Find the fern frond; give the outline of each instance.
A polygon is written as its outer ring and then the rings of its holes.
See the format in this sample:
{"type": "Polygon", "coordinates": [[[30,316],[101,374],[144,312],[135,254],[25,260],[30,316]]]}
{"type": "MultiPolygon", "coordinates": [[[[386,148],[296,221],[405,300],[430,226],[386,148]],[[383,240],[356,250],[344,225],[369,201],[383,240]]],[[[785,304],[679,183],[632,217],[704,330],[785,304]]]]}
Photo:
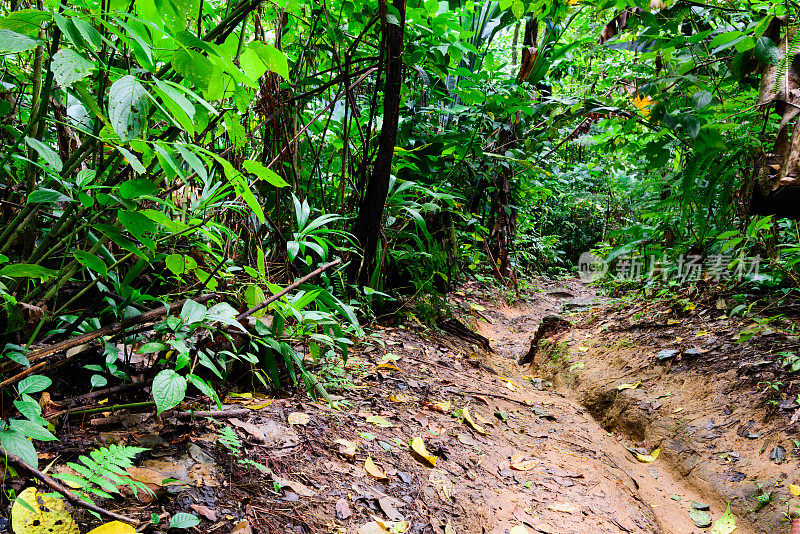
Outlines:
{"type": "Polygon", "coordinates": [[[790,43],[788,42],[784,56],[779,61],[776,72],[775,80],[772,88],[774,93],[779,93],[782,88],[788,86],[788,80],[787,80],[789,65],[793,59],[800,51],[800,31],[797,31],[797,28],[792,28],[787,31],[787,35],[793,31],[795,32],[790,43]]]}
{"type": "Polygon", "coordinates": [[[128,486],[136,496],[139,489],[149,493],[153,493],[145,484],[131,479],[124,468],[133,466],[133,459],[139,454],[149,449],[117,445],[91,450],[88,456],[84,455],[80,456],[77,462],[68,462],[67,466],[72,469],[75,473],[54,473],[53,476],[71,484],[77,486],[77,493],[80,498],[89,502],[93,502],[90,495],[111,499],[114,494],[120,494],[119,486],[124,485],[128,486]]]}

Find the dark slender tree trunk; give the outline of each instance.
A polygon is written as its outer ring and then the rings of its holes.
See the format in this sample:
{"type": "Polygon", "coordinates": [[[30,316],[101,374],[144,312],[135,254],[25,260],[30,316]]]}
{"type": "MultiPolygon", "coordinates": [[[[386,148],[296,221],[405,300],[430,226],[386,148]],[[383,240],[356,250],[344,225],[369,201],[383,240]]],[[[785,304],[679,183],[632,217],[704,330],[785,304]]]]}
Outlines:
{"type": "Polygon", "coordinates": [[[384,69],[385,78],[384,95],[383,122],[373,169],[363,196],[358,207],[358,215],[353,228],[353,234],[361,245],[363,254],[362,258],[353,260],[349,268],[350,281],[359,285],[367,284],[374,268],[377,246],[381,235],[384,209],[388,193],[392,161],[398,126],[403,63],[402,64],[403,41],[406,6],[405,0],[393,0],[392,4],[399,13],[399,18],[387,12],[386,0],[381,0],[380,5],[382,21],[384,69]]]}

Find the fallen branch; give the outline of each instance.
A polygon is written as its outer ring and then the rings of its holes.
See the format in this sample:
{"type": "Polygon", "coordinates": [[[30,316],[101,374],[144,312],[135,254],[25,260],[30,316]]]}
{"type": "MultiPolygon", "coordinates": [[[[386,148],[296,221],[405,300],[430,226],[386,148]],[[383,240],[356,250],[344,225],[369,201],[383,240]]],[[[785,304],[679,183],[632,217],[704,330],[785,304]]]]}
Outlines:
{"type": "Polygon", "coordinates": [[[140,522],[132,518],[109,511],[94,504],[83,500],[59,483],[54,479],[28,464],[18,456],[6,451],[6,459],[21,469],[28,472],[48,486],[62,495],[75,506],[82,507],[105,516],[134,526],[138,526],[140,522]]]}
{"type": "Polygon", "coordinates": [[[175,415],[180,419],[204,418],[208,417],[215,418],[224,418],[237,417],[250,414],[254,411],[247,409],[230,409],[232,410],[219,411],[215,410],[209,411],[179,412],[175,415]]]}
{"type": "Polygon", "coordinates": [[[243,319],[248,317],[271,304],[272,303],[307,281],[317,276],[329,268],[341,263],[341,258],[340,258],[323,265],[310,273],[296,280],[291,284],[276,294],[270,297],[262,303],[257,305],[238,315],[236,319],[240,321],[243,319]]]}
{"type": "MultiPolygon", "coordinates": [[[[37,350],[27,354],[28,361],[32,363],[47,357],[102,337],[120,332],[132,326],[153,320],[169,313],[173,309],[180,309],[187,299],[183,299],[169,306],[163,306],[136,316],[124,319],[83,335],[68,339],[59,343],[37,350]]],[[[31,372],[34,368],[30,368],[25,371],[0,383],[0,390],[16,382],[31,372]]],[[[210,293],[199,296],[193,300],[201,303],[209,300],[214,297],[215,293],[210,293]]]]}

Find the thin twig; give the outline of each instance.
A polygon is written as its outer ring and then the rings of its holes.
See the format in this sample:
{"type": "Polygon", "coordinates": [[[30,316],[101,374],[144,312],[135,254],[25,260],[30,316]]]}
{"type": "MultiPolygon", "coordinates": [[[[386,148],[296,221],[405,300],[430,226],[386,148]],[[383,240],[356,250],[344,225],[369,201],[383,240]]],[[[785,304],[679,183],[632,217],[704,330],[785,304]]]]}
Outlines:
{"type": "Polygon", "coordinates": [[[74,505],[78,506],[119,521],[136,526],[141,522],[132,518],[109,511],[94,504],[83,500],[59,483],[54,479],[28,464],[18,456],[12,453],[6,451],[6,459],[21,469],[28,472],[48,486],[62,495],[74,505]]]}
{"type": "Polygon", "coordinates": [[[317,276],[329,268],[341,263],[341,258],[338,259],[323,265],[310,273],[298,279],[294,282],[278,293],[269,298],[263,302],[238,315],[235,320],[241,321],[243,319],[248,317],[262,309],[307,281],[317,276]]]}

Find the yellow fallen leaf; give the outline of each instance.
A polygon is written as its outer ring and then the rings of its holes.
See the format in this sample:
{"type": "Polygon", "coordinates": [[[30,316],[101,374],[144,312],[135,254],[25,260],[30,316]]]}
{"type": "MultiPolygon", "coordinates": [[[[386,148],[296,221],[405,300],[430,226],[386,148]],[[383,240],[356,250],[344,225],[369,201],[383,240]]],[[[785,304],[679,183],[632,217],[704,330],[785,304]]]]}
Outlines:
{"type": "Polygon", "coordinates": [[[670,319],[667,321],[667,325],[673,325],[680,324],[681,322],[680,320],[674,319],[670,319]]]}
{"type": "Polygon", "coordinates": [[[509,534],[529,534],[529,530],[525,527],[522,525],[519,525],[512,527],[509,532],[509,534]]]}
{"type": "Polygon", "coordinates": [[[590,347],[583,346],[579,346],[578,349],[581,352],[588,352],[589,348],[590,347]]]}
{"type": "Polygon", "coordinates": [[[422,437],[418,436],[413,438],[410,445],[411,450],[420,462],[428,464],[431,468],[435,466],[437,458],[429,453],[426,448],[422,437]]]}
{"type": "Polygon", "coordinates": [[[452,407],[452,403],[449,399],[448,401],[444,401],[439,403],[437,403],[434,405],[438,407],[443,411],[441,412],[445,413],[449,412],[452,407]]]}
{"type": "Polygon", "coordinates": [[[135,534],[136,530],[130,525],[117,521],[113,521],[95,528],[87,533],[90,534],[135,534]]]}
{"type": "Polygon", "coordinates": [[[538,464],[538,460],[529,459],[528,460],[524,460],[514,463],[510,465],[511,469],[519,471],[528,471],[532,469],[538,464]]]}
{"type": "Polygon", "coordinates": [[[462,409],[462,413],[463,421],[471,428],[480,434],[485,435],[489,434],[489,432],[485,430],[482,426],[476,423],[471,417],[466,407],[462,409]]]}
{"type": "Polygon", "coordinates": [[[631,451],[638,461],[645,463],[651,463],[655,461],[659,457],[661,448],[657,448],[648,455],[644,455],[636,452],[631,451]]]}
{"type": "Polygon", "coordinates": [[[578,512],[581,506],[571,503],[562,502],[564,503],[557,503],[547,506],[548,509],[564,513],[572,514],[578,512]]]}
{"type": "Polygon", "coordinates": [[[496,424],[492,421],[488,420],[482,416],[479,412],[475,412],[475,419],[481,424],[494,426],[496,424]]]}
{"type": "Polygon", "coordinates": [[[80,534],[79,528],[75,523],[70,513],[66,511],[64,502],[59,498],[39,492],[33,486],[21,491],[11,508],[12,520],[12,529],[15,534],[80,534]]]}
{"type": "Polygon", "coordinates": [[[384,418],[379,416],[369,416],[366,420],[367,423],[373,424],[377,426],[386,428],[394,426],[391,422],[384,418]]]}
{"type": "Polygon", "coordinates": [[[399,394],[395,395],[393,394],[388,397],[390,401],[395,402],[404,403],[408,403],[411,399],[412,398],[408,395],[404,394],[399,394]]]}
{"type": "Polygon", "coordinates": [[[709,334],[709,332],[705,331],[700,331],[695,334],[696,337],[700,337],[705,336],[709,334]]]}
{"type": "Polygon", "coordinates": [[[790,485],[790,491],[792,494],[792,495],[800,497],[800,485],[790,485]]]}
{"type": "Polygon", "coordinates": [[[381,363],[377,365],[376,364],[376,369],[385,369],[395,371],[402,371],[398,367],[389,363],[381,363]]]}
{"type": "Polygon", "coordinates": [[[390,534],[388,529],[386,529],[383,525],[376,521],[372,521],[363,525],[357,530],[357,534],[390,534]]]}
{"type": "Polygon", "coordinates": [[[682,411],[683,411],[683,407],[679,407],[679,408],[674,409],[672,413],[678,413],[682,411]]]}
{"type": "Polygon", "coordinates": [[[291,412],[288,417],[288,423],[291,425],[307,425],[310,421],[310,417],[308,414],[301,412],[291,412]]]}
{"type": "Polygon", "coordinates": [[[269,406],[275,401],[271,400],[270,401],[261,403],[250,404],[250,403],[244,405],[246,409],[255,410],[260,410],[269,406]]]}
{"type": "Polygon", "coordinates": [[[638,388],[641,384],[641,381],[637,381],[636,383],[624,383],[617,386],[617,391],[621,391],[629,389],[634,389],[638,388]]]}
{"type": "Polygon", "coordinates": [[[364,467],[366,472],[378,480],[388,480],[388,476],[375,464],[371,457],[369,457],[365,460],[364,467]]]}

